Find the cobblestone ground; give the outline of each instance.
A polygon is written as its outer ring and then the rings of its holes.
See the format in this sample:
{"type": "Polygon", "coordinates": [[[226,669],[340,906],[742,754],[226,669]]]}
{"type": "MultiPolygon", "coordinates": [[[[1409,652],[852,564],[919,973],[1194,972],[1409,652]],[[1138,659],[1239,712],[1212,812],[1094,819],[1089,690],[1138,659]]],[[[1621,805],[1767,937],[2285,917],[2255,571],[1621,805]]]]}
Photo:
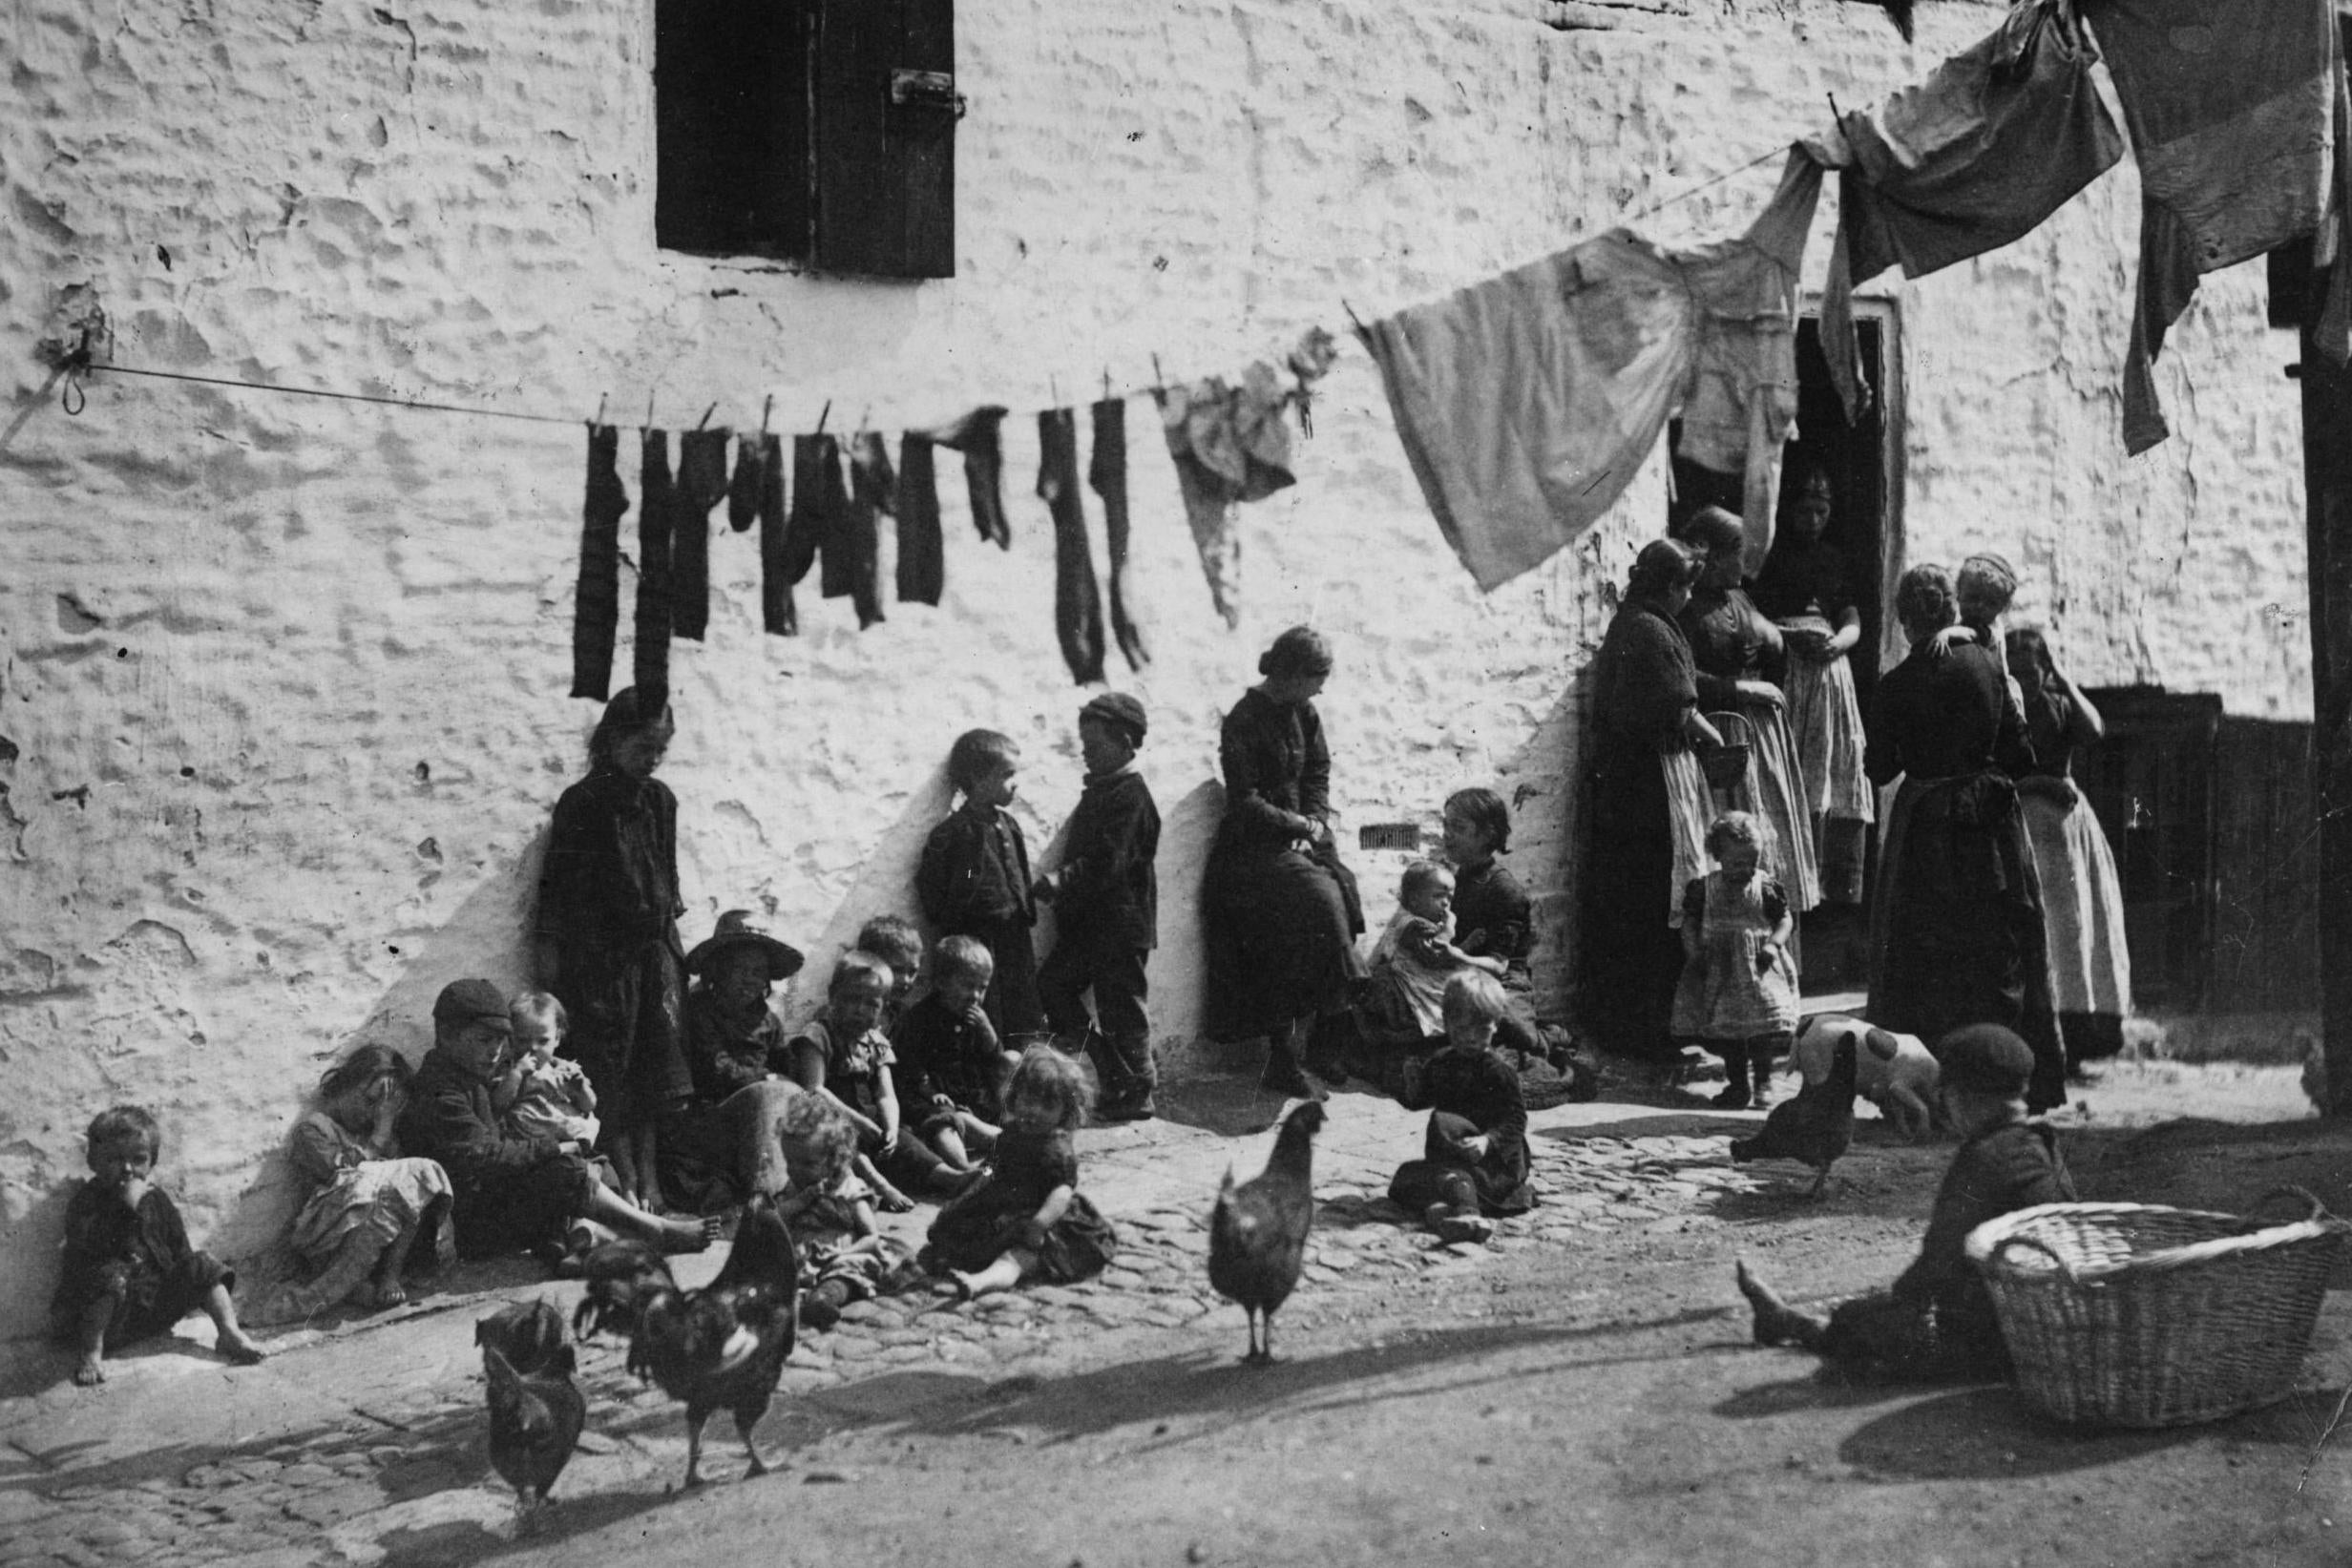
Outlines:
{"type": "MultiPolygon", "coordinates": [[[[152,1568],[226,1561],[264,1568],[318,1561],[434,1560],[401,1545],[430,1519],[472,1518],[474,1542],[512,1530],[512,1501],[485,1464],[479,1381],[458,1363],[311,1431],[180,1467],[166,1453],[150,1466],[129,1463],[0,1492],[0,1568],[134,1562],[152,1568]]],[[[1295,1329],[1418,1280],[1477,1273],[1521,1248],[1591,1244],[1594,1238],[1719,1224],[1760,1193],[1795,1190],[1794,1167],[1732,1167],[1721,1136],[1575,1136],[1554,1129],[1533,1139],[1541,1205],[1484,1245],[1448,1245],[1406,1224],[1360,1159],[1318,1181],[1318,1223],[1301,1287],[1282,1320],[1295,1329]]],[[[854,1304],[832,1332],[803,1335],[763,1434],[775,1445],[781,1423],[807,1417],[794,1396],[847,1395],[880,1373],[920,1370],[993,1378],[1125,1332],[1185,1332],[1240,1343],[1241,1315],[1206,1286],[1207,1204],[1197,1202],[1115,1215],[1124,1243],[1115,1267],[1084,1286],[1023,1289],[958,1307],[914,1296],[854,1304]]],[[[556,1495],[576,1509],[601,1489],[644,1489],[683,1470],[682,1422],[669,1400],[623,1374],[619,1346],[584,1347],[580,1380],[590,1399],[590,1430],[556,1495]]],[[[1848,1166],[1881,1170],[1891,1161],[1931,1170],[1945,1151],[1858,1147],[1848,1166]]],[[[711,1424],[713,1474],[731,1475],[738,1454],[724,1418],[711,1424]]],[[[456,1304],[470,1317],[489,1309],[488,1301],[456,1304]]]]}

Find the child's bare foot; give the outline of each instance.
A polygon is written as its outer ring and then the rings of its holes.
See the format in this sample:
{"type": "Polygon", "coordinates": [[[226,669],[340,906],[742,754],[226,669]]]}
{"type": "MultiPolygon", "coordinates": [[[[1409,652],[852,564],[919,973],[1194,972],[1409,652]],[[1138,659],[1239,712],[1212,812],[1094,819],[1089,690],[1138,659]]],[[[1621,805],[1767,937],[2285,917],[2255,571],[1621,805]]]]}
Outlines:
{"type": "Polygon", "coordinates": [[[949,1270],[946,1277],[934,1283],[934,1293],[956,1302],[968,1302],[975,1298],[974,1276],[962,1271],[949,1270]]]}
{"type": "Polygon", "coordinates": [[[894,1186],[885,1186],[877,1190],[876,1204],[885,1213],[904,1213],[912,1211],[914,1206],[914,1201],[894,1186]]]}
{"type": "Polygon", "coordinates": [[[251,1366],[260,1364],[266,1359],[266,1351],[241,1328],[233,1329],[224,1328],[219,1334],[217,1347],[220,1353],[233,1366],[251,1366]]]}
{"type": "Polygon", "coordinates": [[[376,1280],[371,1286],[370,1293],[372,1306],[379,1309],[388,1309],[405,1305],[410,1299],[406,1290],[397,1278],[376,1280]]]}
{"type": "Polygon", "coordinates": [[[89,1387],[104,1383],[107,1379],[100,1355],[93,1353],[82,1356],[78,1361],[73,1373],[73,1381],[76,1386],[89,1387]]]}
{"type": "Polygon", "coordinates": [[[712,1215],[694,1220],[665,1220],[659,1223],[660,1245],[662,1251],[670,1253],[698,1253],[706,1249],[719,1235],[723,1224],[722,1216],[712,1215]]]}

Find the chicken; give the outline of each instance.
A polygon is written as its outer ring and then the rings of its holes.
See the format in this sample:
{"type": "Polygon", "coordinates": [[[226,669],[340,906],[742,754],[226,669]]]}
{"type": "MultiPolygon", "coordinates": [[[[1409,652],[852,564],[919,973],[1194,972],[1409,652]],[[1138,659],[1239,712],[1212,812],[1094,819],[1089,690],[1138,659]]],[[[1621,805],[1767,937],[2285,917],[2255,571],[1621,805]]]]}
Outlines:
{"type": "Polygon", "coordinates": [[[657,1290],[676,1290],[676,1280],[665,1261],[654,1247],[642,1242],[625,1239],[607,1242],[588,1249],[580,1268],[587,1287],[572,1317],[574,1332],[584,1341],[605,1330],[634,1335],[640,1303],[657,1290]]]}
{"type": "Polygon", "coordinates": [[[571,1378],[574,1352],[570,1345],[558,1345],[545,1369],[531,1374],[519,1373],[495,1344],[485,1344],[482,1354],[488,1388],[490,1459],[497,1474],[516,1489],[518,1513],[524,1528],[530,1525],[535,1504],[544,1505],[549,1491],[570,1459],[585,1423],[586,1403],[571,1378]]]}
{"type": "Polygon", "coordinates": [[[768,1469],[754,1438],[754,1429],[767,1409],[795,1338],[799,1268],[792,1240],[783,1218],[765,1206],[746,1210],[724,1265],[707,1287],[690,1292],[658,1285],[638,1301],[628,1369],[685,1404],[690,1448],[684,1488],[698,1487],[702,1428],[714,1410],[730,1410],[750,1458],[748,1474],[763,1474],[768,1469]]]}
{"type": "Polygon", "coordinates": [[[1808,1083],[1796,1097],[1773,1107],[1757,1136],[1732,1140],[1729,1151],[1735,1164],[1762,1159],[1790,1159],[1814,1166],[1817,1176],[1807,1197],[1820,1197],[1831,1166],[1849,1147],[1853,1129],[1857,1076],[1857,1040],[1850,1031],[1838,1041],[1830,1072],[1820,1082],[1808,1083]]]}
{"type": "Polygon", "coordinates": [[[1313,1216],[1312,1179],[1312,1138],[1327,1119],[1323,1104],[1310,1099],[1293,1109],[1284,1121],[1264,1172],[1237,1187],[1228,1166],[1210,1217],[1208,1278],[1216,1292],[1243,1306],[1250,1323],[1250,1349],[1244,1361],[1257,1365],[1271,1363],[1270,1320],[1296,1286],[1313,1216]]]}
{"type": "Polygon", "coordinates": [[[547,1369],[568,1347],[563,1320],[557,1310],[542,1297],[530,1302],[510,1304],[489,1317],[477,1321],[474,1344],[486,1349],[495,1348],[516,1373],[529,1375],[547,1369]]]}

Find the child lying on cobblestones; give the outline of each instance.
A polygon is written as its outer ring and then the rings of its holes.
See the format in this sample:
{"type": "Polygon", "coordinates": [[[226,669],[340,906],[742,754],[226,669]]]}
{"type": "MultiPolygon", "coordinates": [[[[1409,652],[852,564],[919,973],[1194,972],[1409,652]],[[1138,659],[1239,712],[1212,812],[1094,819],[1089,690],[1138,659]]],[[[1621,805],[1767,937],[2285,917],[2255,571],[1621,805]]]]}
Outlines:
{"type": "Polygon", "coordinates": [[[1432,1110],[1422,1159],[1402,1164],[1392,1178],[1389,1197],[1446,1241],[1484,1241],[1493,1233],[1492,1218],[1518,1215],[1534,1206],[1524,1105],[1518,1075],[1495,1048],[1497,1027],[1509,1004],[1501,983],[1489,973],[1472,972],[1452,978],[1441,998],[1446,1047],[1402,1075],[1396,1097],[1406,1108],[1432,1110]]]}
{"type": "Polygon", "coordinates": [[[2001,1381],[2010,1375],[2010,1362],[1988,1290],[1964,1255],[1965,1238],[1978,1224],[2023,1207],[2075,1199],[2075,1191],[2048,1124],[2027,1119],[2024,1098],[2036,1057],[2018,1034],[1997,1025],[1982,1024],[1957,1029],[1939,1041],[1941,1109],[1964,1138],[1940,1188],[1919,1256],[1889,1289],[1844,1302],[1825,1318],[1790,1307],[1740,1261],[1734,1277],[1753,1308],[1754,1338],[1759,1345],[1800,1345],[1858,1380],[1874,1382],[2001,1381]]]}
{"type": "Polygon", "coordinates": [[[819,1096],[804,1094],[788,1102],[778,1129],[788,1184],[772,1198],[773,1207],[788,1224],[799,1249],[806,1288],[801,1305],[801,1322],[810,1329],[830,1328],[849,1303],[900,1291],[923,1278],[906,1244],[878,1233],[872,1188],[852,1171],[858,1149],[857,1130],[835,1105],[819,1096]]]}
{"type": "Polygon", "coordinates": [[[180,1320],[200,1308],[216,1323],[219,1352],[233,1365],[254,1365],[264,1359],[264,1352],[242,1328],[231,1297],[236,1273],[211,1255],[192,1247],[175,1203],[151,1179],[159,1150],[159,1127],[152,1115],[137,1106],[117,1106],[94,1117],[87,1132],[86,1158],[93,1176],[69,1201],[62,1272],[51,1304],[52,1332],[79,1354],[73,1380],[85,1387],[105,1381],[104,1354],[166,1333],[180,1320]]]}
{"type": "Polygon", "coordinates": [[[1079,1176],[1073,1132],[1086,1119],[1087,1083],[1077,1062],[1051,1045],[1034,1046],[1023,1055],[1005,1090],[1006,1124],[998,1139],[992,1173],[945,1207],[931,1226],[920,1260],[927,1271],[945,1276],[940,1287],[962,1301],[1037,1280],[1067,1285],[1090,1278],[1104,1268],[1118,1248],[1114,1229],[1077,1188],[1079,1176]]]}

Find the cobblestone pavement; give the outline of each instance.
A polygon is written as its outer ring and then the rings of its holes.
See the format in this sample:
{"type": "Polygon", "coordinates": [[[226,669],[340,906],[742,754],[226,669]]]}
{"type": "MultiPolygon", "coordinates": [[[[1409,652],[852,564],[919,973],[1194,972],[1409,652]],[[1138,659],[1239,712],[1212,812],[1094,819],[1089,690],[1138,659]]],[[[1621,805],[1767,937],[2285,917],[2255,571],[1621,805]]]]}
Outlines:
{"type": "MultiPolygon", "coordinates": [[[[230,1374],[200,1365],[171,1381],[133,1360],[100,1394],[52,1389],[9,1423],[0,1473],[0,1568],[134,1562],[152,1568],[233,1560],[241,1564],[463,1560],[494,1549],[514,1530],[511,1496],[487,1470],[471,1323],[496,1301],[483,1295],[429,1304],[402,1320],[314,1343],[285,1346],[258,1372],[230,1374]],[[137,1440],[143,1400],[201,1402],[210,1388],[248,1390],[254,1379],[284,1380],[306,1391],[299,1406],[255,1391],[227,1437],[137,1440]]],[[[1266,1139],[1241,1150],[1208,1134],[1172,1128],[1125,1156],[1127,1170],[1159,1169],[1159,1198],[1123,1208],[1115,1145],[1102,1182],[1087,1181],[1121,1228],[1122,1251],[1109,1272],[1084,1286],[1028,1288],[959,1306],[911,1296],[852,1305],[833,1331],[802,1336],[762,1435],[788,1450],[799,1426],[874,1415],[859,1395],[887,1373],[933,1373],[930,1386],[951,1388],[1117,1350],[1130,1335],[1185,1336],[1201,1347],[1240,1348],[1241,1314],[1207,1287],[1207,1196],[1228,1157],[1250,1171],[1266,1139]]],[[[1592,1106],[1537,1116],[1533,1141],[1541,1205],[1484,1245],[1448,1245],[1406,1224],[1385,1196],[1386,1165],[1418,1140],[1418,1119],[1389,1106],[1362,1110],[1348,1100],[1356,1140],[1327,1135],[1317,1160],[1318,1222],[1301,1288],[1280,1319],[1295,1346],[1321,1317],[1356,1311],[1413,1281],[1473,1274],[1520,1248],[1589,1245],[1598,1238],[1714,1225],[1779,1208],[1798,1183],[1792,1167],[1732,1167],[1711,1124],[1736,1131],[1737,1119],[1592,1106]]],[[[655,1492],[683,1470],[683,1424],[671,1401],[624,1375],[619,1345],[583,1347],[580,1380],[590,1401],[590,1430],[555,1495],[576,1516],[604,1496],[655,1492]]],[[[1837,1177],[1860,1187],[1933,1170],[1945,1152],[1864,1141],[1837,1177]]],[[[712,1474],[733,1474],[731,1438],[723,1420],[712,1425],[712,1474]]],[[[542,1287],[568,1307],[575,1286],[542,1287]]]]}

